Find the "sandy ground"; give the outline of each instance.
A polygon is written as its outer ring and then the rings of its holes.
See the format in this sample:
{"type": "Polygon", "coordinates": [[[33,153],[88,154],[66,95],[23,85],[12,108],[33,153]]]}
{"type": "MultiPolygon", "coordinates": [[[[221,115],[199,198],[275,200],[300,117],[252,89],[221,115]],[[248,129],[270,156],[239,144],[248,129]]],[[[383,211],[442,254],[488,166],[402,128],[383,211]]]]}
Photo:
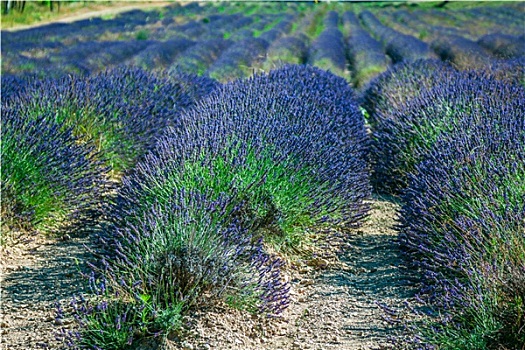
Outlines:
{"type": "MultiPolygon", "coordinates": [[[[410,300],[414,291],[409,276],[402,266],[402,260],[393,241],[396,234],[393,228],[397,205],[385,200],[377,199],[372,202],[371,213],[362,228],[349,235],[348,239],[339,246],[339,255],[328,251],[326,256],[305,262],[304,266],[295,271],[289,270],[292,302],[282,317],[275,319],[262,318],[218,305],[208,309],[197,310],[186,318],[186,329],[182,338],[165,339],[162,345],[141,344],[137,349],[230,349],[234,350],[265,349],[272,350],[283,349],[341,350],[390,348],[388,338],[397,331],[383,320],[384,313],[377,303],[385,304],[395,309],[400,308],[405,300],[410,300]]],[[[54,339],[60,325],[55,320],[55,302],[66,306],[72,295],[82,290],[78,263],[86,258],[85,239],[76,237],[62,242],[39,238],[2,251],[2,273],[1,280],[2,296],[0,325],[1,335],[0,349],[59,349],[63,346],[54,339]]]]}
{"type": "Polygon", "coordinates": [[[361,229],[351,235],[342,245],[339,254],[308,262],[306,266],[290,276],[292,287],[292,304],[280,319],[272,320],[254,318],[240,312],[228,312],[221,307],[196,313],[188,318],[190,326],[187,339],[165,343],[161,348],[173,349],[270,350],[363,350],[392,348],[390,337],[400,331],[383,320],[384,311],[378,304],[386,305],[402,314],[404,302],[412,299],[415,289],[412,276],[404,267],[395,242],[396,232],[394,228],[398,205],[383,199],[377,199],[372,202],[371,214],[361,229]]]}

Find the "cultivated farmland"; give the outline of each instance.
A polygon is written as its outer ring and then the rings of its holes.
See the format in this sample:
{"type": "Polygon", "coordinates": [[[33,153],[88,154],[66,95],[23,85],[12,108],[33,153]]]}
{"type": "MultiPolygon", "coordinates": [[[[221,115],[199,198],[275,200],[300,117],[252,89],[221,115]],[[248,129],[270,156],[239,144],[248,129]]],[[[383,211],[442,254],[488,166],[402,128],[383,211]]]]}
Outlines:
{"type": "Polygon", "coordinates": [[[1,294],[0,345],[10,349],[517,349],[525,349],[525,2],[420,3],[190,2],[125,12],[67,23],[57,22],[27,29],[2,31],[1,164],[1,294]]]}

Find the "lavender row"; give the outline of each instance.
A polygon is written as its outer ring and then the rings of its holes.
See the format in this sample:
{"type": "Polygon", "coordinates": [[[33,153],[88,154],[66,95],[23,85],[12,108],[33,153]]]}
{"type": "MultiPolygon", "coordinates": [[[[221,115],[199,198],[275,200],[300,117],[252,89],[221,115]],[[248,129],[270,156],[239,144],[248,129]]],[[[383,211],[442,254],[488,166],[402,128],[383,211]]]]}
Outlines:
{"type": "MultiPolygon", "coordinates": [[[[411,63],[405,62],[395,65],[372,81],[365,91],[362,105],[367,110],[372,131],[372,147],[371,158],[373,170],[372,177],[373,183],[377,191],[398,194],[406,186],[407,175],[418,160],[417,156],[411,153],[415,152],[411,132],[406,130],[405,126],[409,117],[405,114],[406,105],[416,98],[423,92],[446,80],[453,80],[458,72],[449,64],[436,60],[419,60],[411,63]]],[[[412,113],[417,115],[417,110],[412,113]]],[[[417,134],[417,129],[412,133],[417,134]]]]}
{"type": "Polygon", "coordinates": [[[272,43],[268,49],[266,61],[265,62],[266,68],[271,69],[287,64],[304,64],[308,58],[309,38],[303,34],[294,34],[296,35],[283,36],[272,43]]]}
{"type": "MultiPolygon", "coordinates": [[[[412,100],[419,99],[422,93],[448,81],[454,81],[462,77],[455,68],[444,62],[432,60],[422,60],[411,63],[405,63],[397,64],[371,82],[370,86],[365,90],[362,104],[369,114],[369,122],[372,129],[373,147],[372,156],[373,174],[372,178],[377,190],[395,194],[399,194],[407,184],[407,175],[420,160],[421,154],[418,149],[422,147],[417,136],[421,133],[420,129],[407,129],[406,125],[415,124],[422,114],[416,108],[408,109],[412,100]]],[[[523,59],[503,61],[497,60],[478,70],[471,70],[461,74],[474,77],[480,76],[486,79],[500,81],[510,86],[524,86],[523,73],[524,75],[523,59]]],[[[436,132],[443,126],[435,125],[436,132]]]]}
{"type": "Polygon", "coordinates": [[[195,42],[184,38],[174,38],[163,42],[153,43],[139,53],[133,56],[130,60],[130,64],[138,66],[144,69],[163,69],[170,66],[180,54],[184,52],[195,44],[195,42]]]}
{"type": "Polygon", "coordinates": [[[393,62],[408,61],[413,61],[417,59],[428,58],[432,58],[433,54],[428,44],[414,37],[400,33],[390,28],[385,26],[371,13],[367,11],[364,11],[359,14],[359,17],[367,29],[382,43],[386,53],[391,57],[393,62]]]}
{"type": "MultiPolygon", "coordinates": [[[[112,187],[107,177],[108,169],[98,158],[94,147],[84,146],[71,130],[54,121],[53,112],[43,111],[32,118],[28,117],[19,105],[5,105],[3,102],[1,123],[2,131],[2,142],[1,155],[2,159],[1,188],[2,221],[5,229],[0,237],[3,245],[12,239],[20,238],[25,241],[28,233],[49,233],[61,235],[67,232],[84,233],[94,229],[102,217],[106,194],[112,187]],[[17,232],[22,237],[13,237],[9,232],[17,232]]],[[[18,93],[13,92],[12,97],[18,93]]],[[[3,83],[9,82],[3,79],[3,83]]]]}
{"type": "Polygon", "coordinates": [[[169,78],[157,76],[139,69],[122,67],[87,77],[70,76],[57,79],[51,79],[30,84],[20,92],[13,93],[11,99],[5,101],[11,105],[15,106],[28,118],[35,117],[41,112],[54,113],[54,119],[67,126],[73,128],[75,135],[99,150],[99,156],[115,174],[128,171],[154,143],[164,128],[175,120],[178,113],[192,105],[197,95],[187,88],[186,78],[197,85],[196,77],[175,75],[169,78]]]}
{"type": "Polygon", "coordinates": [[[514,36],[505,34],[498,33],[494,33],[485,35],[478,39],[477,44],[484,48],[488,50],[497,57],[504,59],[514,58],[525,57],[525,34],[519,37],[514,36]]]}
{"type": "Polygon", "coordinates": [[[337,28],[338,16],[337,12],[329,12],[325,20],[325,29],[320,34],[312,43],[310,47],[308,56],[307,63],[332,71],[341,76],[343,75],[346,68],[346,62],[344,38],[342,32],[337,28]]]}
{"type": "Polygon", "coordinates": [[[522,56],[524,53],[525,42],[520,41],[520,38],[498,33],[489,34],[485,35],[475,42],[465,38],[465,31],[454,27],[430,26],[407,11],[396,11],[393,16],[399,21],[406,24],[415,29],[431,41],[431,46],[436,53],[445,61],[450,61],[460,68],[469,68],[480,67],[488,64],[492,58],[492,54],[504,59],[522,56]]]}
{"type": "Polygon", "coordinates": [[[224,52],[233,44],[231,41],[222,39],[215,39],[213,40],[207,40],[197,43],[179,55],[175,61],[169,69],[170,70],[179,70],[187,72],[193,72],[196,74],[201,75],[205,73],[208,69],[220,56],[224,52]]]}
{"type": "Polygon", "coordinates": [[[431,44],[432,47],[442,60],[451,62],[460,69],[481,67],[489,64],[493,57],[489,52],[475,42],[460,36],[455,36],[451,35],[449,36],[443,35],[438,39],[434,40],[431,44]]]}
{"type": "Polygon", "coordinates": [[[314,13],[307,13],[297,24],[294,32],[283,36],[273,41],[268,49],[266,60],[263,66],[264,69],[269,70],[288,64],[303,64],[307,61],[310,44],[310,39],[304,32],[313,24],[314,13]]]}
{"type": "Polygon", "coordinates": [[[226,50],[220,56],[209,68],[206,73],[211,77],[220,81],[225,81],[243,77],[250,75],[249,68],[258,61],[263,62],[269,44],[265,40],[258,38],[247,38],[232,45],[226,50]]]}
{"type": "Polygon", "coordinates": [[[278,23],[271,28],[271,29],[264,32],[259,36],[261,39],[265,40],[270,43],[272,43],[280,38],[285,35],[289,33],[292,28],[294,20],[295,20],[296,16],[288,14],[281,18],[278,23]]]}
{"type": "Polygon", "coordinates": [[[346,39],[347,55],[353,75],[353,80],[356,87],[360,87],[365,85],[375,76],[381,73],[387,69],[389,62],[384,52],[381,44],[370,36],[361,26],[357,17],[354,13],[346,11],[343,15],[343,24],[346,32],[349,33],[346,39]]]}
{"type": "Polygon", "coordinates": [[[428,317],[414,328],[414,343],[425,348],[433,348],[445,343],[454,348],[465,346],[470,348],[519,347],[525,343],[522,314],[525,310],[518,296],[525,291],[523,280],[525,269],[523,228],[525,202],[522,190],[525,171],[525,113],[525,92],[524,88],[470,75],[459,75],[456,79],[443,82],[414,100],[406,110],[414,118],[401,121],[409,124],[411,129],[432,128],[432,141],[419,144],[417,151],[422,157],[409,174],[408,186],[402,197],[403,201],[400,242],[405,249],[407,257],[423,274],[423,285],[418,299],[428,308],[428,317]],[[454,110],[452,119],[449,110],[454,110]],[[439,133],[434,133],[437,124],[439,133]],[[420,128],[419,123],[428,125],[420,128]]]}
{"type": "Polygon", "coordinates": [[[473,18],[473,20],[489,24],[492,31],[510,35],[519,35],[523,34],[523,18],[525,15],[525,9],[518,9],[501,6],[494,8],[473,8],[468,11],[469,16],[473,18]]]}

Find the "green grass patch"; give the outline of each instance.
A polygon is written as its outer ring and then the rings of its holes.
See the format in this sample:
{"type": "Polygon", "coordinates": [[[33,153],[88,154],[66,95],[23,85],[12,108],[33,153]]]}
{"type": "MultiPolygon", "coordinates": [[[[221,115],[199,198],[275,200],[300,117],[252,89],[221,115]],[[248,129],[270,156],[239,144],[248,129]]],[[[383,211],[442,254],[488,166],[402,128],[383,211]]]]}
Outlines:
{"type": "Polygon", "coordinates": [[[147,40],[149,37],[149,31],[144,29],[140,29],[135,35],[135,39],[138,40],[147,40]]]}

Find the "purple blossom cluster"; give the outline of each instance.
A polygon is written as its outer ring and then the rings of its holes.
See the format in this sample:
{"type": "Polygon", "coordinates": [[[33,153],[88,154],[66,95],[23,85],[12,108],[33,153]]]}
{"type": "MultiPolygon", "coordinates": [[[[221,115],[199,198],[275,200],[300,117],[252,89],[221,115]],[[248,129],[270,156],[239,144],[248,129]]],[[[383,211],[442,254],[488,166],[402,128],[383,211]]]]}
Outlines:
{"type": "Polygon", "coordinates": [[[411,105],[413,118],[405,120],[413,131],[420,120],[432,118],[432,124],[437,125],[440,117],[447,120],[446,131],[434,135],[431,143],[422,144],[415,151],[420,155],[417,163],[409,174],[407,187],[402,196],[401,227],[400,241],[410,262],[422,271],[423,284],[419,298],[431,308],[431,322],[416,328],[416,340],[428,348],[438,346],[446,340],[453,347],[463,344],[477,348],[521,348],[525,343],[523,304],[520,300],[525,291],[525,243],[523,233],[525,214],[525,200],[523,193],[525,166],[525,90],[521,87],[464,74],[453,82],[443,82],[414,100],[411,105]],[[446,117],[452,113],[454,118],[446,117]]]}
{"type": "Polygon", "coordinates": [[[387,54],[391,57],[393,62],[408,61],[413,61],[418,59],[431,58],[435,58],[428,44],[410,35],[403,34],[384,25],[369,11],[364,11],[359,14],[359,17],[364,25],[383,45],[387,54]]]}
{"type": "Polygon", "coordinates": [[[343,22],[345,29],[349,34],[346,40],[347,55],[354,77],[355,82],[357,86],[361,86],[365,85],[376,75],[387,69],[389,62],[383,50],[381,43],[371,37],[369,33],[362,28],[356,15],[352,12],[347,11],[343,15],[343,22]]]}

